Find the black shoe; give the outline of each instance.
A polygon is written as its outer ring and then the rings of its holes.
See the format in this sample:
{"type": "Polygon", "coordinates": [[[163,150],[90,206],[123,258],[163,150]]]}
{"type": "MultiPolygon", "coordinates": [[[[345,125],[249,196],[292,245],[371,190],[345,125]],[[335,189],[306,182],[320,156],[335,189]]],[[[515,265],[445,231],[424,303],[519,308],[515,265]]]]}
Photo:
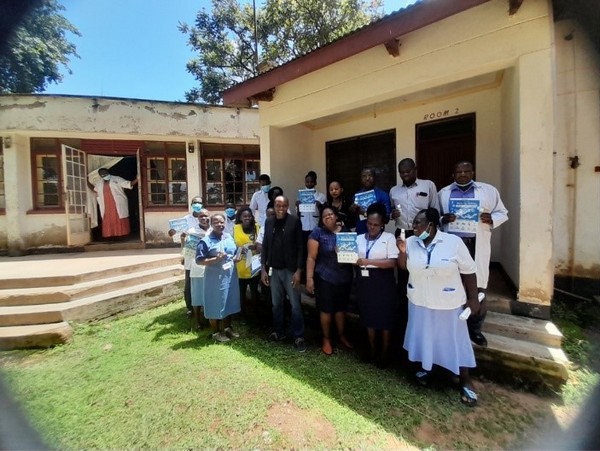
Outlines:
{"type": "Polygon", "coordinates": [[[284,335],[280,335],[276,332],[272,332],[267,338],[267,340],[271,342],[275,342],[282,341],[286,339],[286,336],[284,335]]]}
{"type": "Polygon", "coordinates": [[[307,349],[307,347],[304,338],[300,337],[299,337],[295,339],[294,345],[297,351],[297,352],[302,353],[306,351],[307,349]]]}
{"type": "Polygon", "coordinates": [[[469,333],[471,341],[476,344],[483,347],[487,347],[487,340],[484,335],[480,332],[471,332],[469,333]]]}

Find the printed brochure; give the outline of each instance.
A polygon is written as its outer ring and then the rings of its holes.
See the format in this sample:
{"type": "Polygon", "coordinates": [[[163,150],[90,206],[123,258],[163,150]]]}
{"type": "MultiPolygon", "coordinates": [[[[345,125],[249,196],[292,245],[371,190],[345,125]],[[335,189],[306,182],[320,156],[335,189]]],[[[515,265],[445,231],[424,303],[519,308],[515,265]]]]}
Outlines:
{"type": "Polygon", "coordinates": [[[357,235],[355,232],[341,232],[336,234],[336,241],[337,257],[338,263],[354,263],[358,260],[358,256],[357,235]]]}
{"type": "Polygon", "coordinates": [[[480,201],[476,199],[465,199],[451,198],[449,201],[449,211],[456,216],[456,220],[452,223],[448,223],[448,232],[455,233],[476,233],[479,220],[480,210],[480,201]]]}

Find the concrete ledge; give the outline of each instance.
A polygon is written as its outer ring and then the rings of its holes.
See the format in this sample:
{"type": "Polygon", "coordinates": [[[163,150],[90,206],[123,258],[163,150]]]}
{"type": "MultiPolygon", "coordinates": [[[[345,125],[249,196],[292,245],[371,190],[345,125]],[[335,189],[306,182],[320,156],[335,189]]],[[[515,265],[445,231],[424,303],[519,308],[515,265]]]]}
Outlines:
{"type": "Polygon", "coordinates": [[[485,335],[489,345],[485,348],[475,345],[474,349],[476,354],[478,367],[482,369],[485,374],[496,375],[502,373],[521,379],[554,387],[558,387],[566,382],[568,378],[568,370],[570,363],[561,348],[553,347],[489,333],[485,335]]]}
{"type": "Polygon", "coordinates": [[[60,323],[36,325],[20,326],[4,327],[0,328],[0,349],[5,350],[31,348],[43,348],[55,345],[68,343],[72,338],[73,334],[73,330],[69,324],[65,322],[58,322],[60,323]]]}
{"type": "Polygon", "coordinates": [[[66,304],[61,312],[64,320],[79,322],[97,321],[114,316],[126,316],[161,305],[168,303],[183,296],[183,275],[148,283],[137,285],[120,290],[112,291],[66,304]]]}
{"type": "Polygon", "coordinates": [[[167,266],[160,266],[132,273],[120,274],[110,277],[63,286],[58,286],[53,289],[48,287],[36,288],[21,288],[0,290],[0,313],[3,307],[16,306],[28,306],[59,303],[67,302],[107,291],[107,287],[114,290],[169,277],[181,276],[185,273],[180,263],[167,266]]]}
{"type": "Polygon", "coordinates": [[[484,332],[505,336],[548,346],[560,348],[563,335],[554,324],[549,321],[504,314],[491,311],[488,314],[484,326],[484,332]]]}

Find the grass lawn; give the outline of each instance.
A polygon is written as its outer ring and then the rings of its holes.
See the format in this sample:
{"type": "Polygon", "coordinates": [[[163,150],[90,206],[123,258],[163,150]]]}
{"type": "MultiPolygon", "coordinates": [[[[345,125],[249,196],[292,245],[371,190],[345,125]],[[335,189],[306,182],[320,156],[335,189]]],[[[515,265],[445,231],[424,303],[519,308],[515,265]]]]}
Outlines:
{"type": "MultiPolygon", "coordinates": [[[[431,390],[415,386],[405,372],[398,368],[382,370],[362,362],[353,352],[339,350],[330,358],[319,352],[319,336],[315,330],[306,335],[310,350],[303,354],[296,353],[290,342],[272,344],[265,341],[266,332],[255,328],[240,326],[241,338],[226,344],[214,344],[206,330],[198,334],[189,331],[189,322],[183,315],[182,300],[132,317],[92,325],[76,326],[72,344],[45,350],[4,352],[1,358],[4,375],[12,391],[48,444],[58,449],[105,448],[183,448],[264,449],[299,448],[322,449],[341,448],[393,449],[409,447],[479,449],[515,447],[538,436],[540,428],[553,427],[557,420],[552,411],[564,401],[560,396],[540,396],[481,380],[476,382],[481,404],[472,410],[460,404],[457,388],[449,384],[431,390]]],[[[599,377],[596,373],[580,370],[570,405],[576,405],[599,377]]]]}

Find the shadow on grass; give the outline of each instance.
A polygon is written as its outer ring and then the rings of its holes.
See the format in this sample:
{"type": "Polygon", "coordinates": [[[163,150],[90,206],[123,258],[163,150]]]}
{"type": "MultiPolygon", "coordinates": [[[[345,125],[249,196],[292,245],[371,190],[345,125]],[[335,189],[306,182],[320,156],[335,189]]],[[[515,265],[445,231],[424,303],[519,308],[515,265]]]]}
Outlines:
{"type": "MultiPolygon", "coordinates": [[[[424,388],[413,383],[414,370],[402,353],[401,337],[394,333],[392,365],[384,370],[366,362],[363,357],[367,352],[366,333],[357,321],[348,320],[346,334],[355,346],[352,351],[337,346],[333,356],[326,356],[320,351],[321,337],[317,311],[305,308],[305,338],[309,349],[304,353],[295,352],[292,339],[274,343],[267,341],[268,330],[251,322],[246,326],[234,321],[237,330],[242,334],[241,338],[224,345],[260,361],[272,369],[280,371],[307,385],[380,426],[389,433],[424,446],[435,444],[444,447],[472,448],[507,445],[500,436],[513,438],[522,435],[536,419],[536,412],[524,411],[502,392],[482,396],[481,408],[469,409],[460,404],[458,386],[445,371],[440,371],[432,387],[424,388]],[[487,434],[490,440],[483,444],[460,441],[465,434],[487,434]],[[421,427],[432,427],[438,437],[422,437],[421,427]],[[473,417],[472,425],[463,426],[465,415],[473,417]],[[446,435],[443,442],[436,442],[440,435],[446,435]],[[453,433],[457,423],[461,429],[453,433]],[[482,416],[486,421],[476,422],[482,416]]],[[[181,309],[157,316],[146,328],[155,332],[154,341],[179,336],[171,348],[176,350],[205,347],[213,343],[208,328],[198,334],[189,335],[190,323],[181,309]]],[[[543,405],[544,415],[550,411],[550,400],[543,405]]],[[[548,427],[558,427],[555,422],[548,427]]]]}
{"type": "Polygon", "coordinates": [[[184,309],[178,309],[176,310],[172,310],[160,315],[156,316],[153,321],[146,325],[145,331],[150,332],[154,331],[155,333],[154,338],[151,340],[156,342],[168,337],[183,337],[192,332],[192,320],[186,316],[184,309]]]}

